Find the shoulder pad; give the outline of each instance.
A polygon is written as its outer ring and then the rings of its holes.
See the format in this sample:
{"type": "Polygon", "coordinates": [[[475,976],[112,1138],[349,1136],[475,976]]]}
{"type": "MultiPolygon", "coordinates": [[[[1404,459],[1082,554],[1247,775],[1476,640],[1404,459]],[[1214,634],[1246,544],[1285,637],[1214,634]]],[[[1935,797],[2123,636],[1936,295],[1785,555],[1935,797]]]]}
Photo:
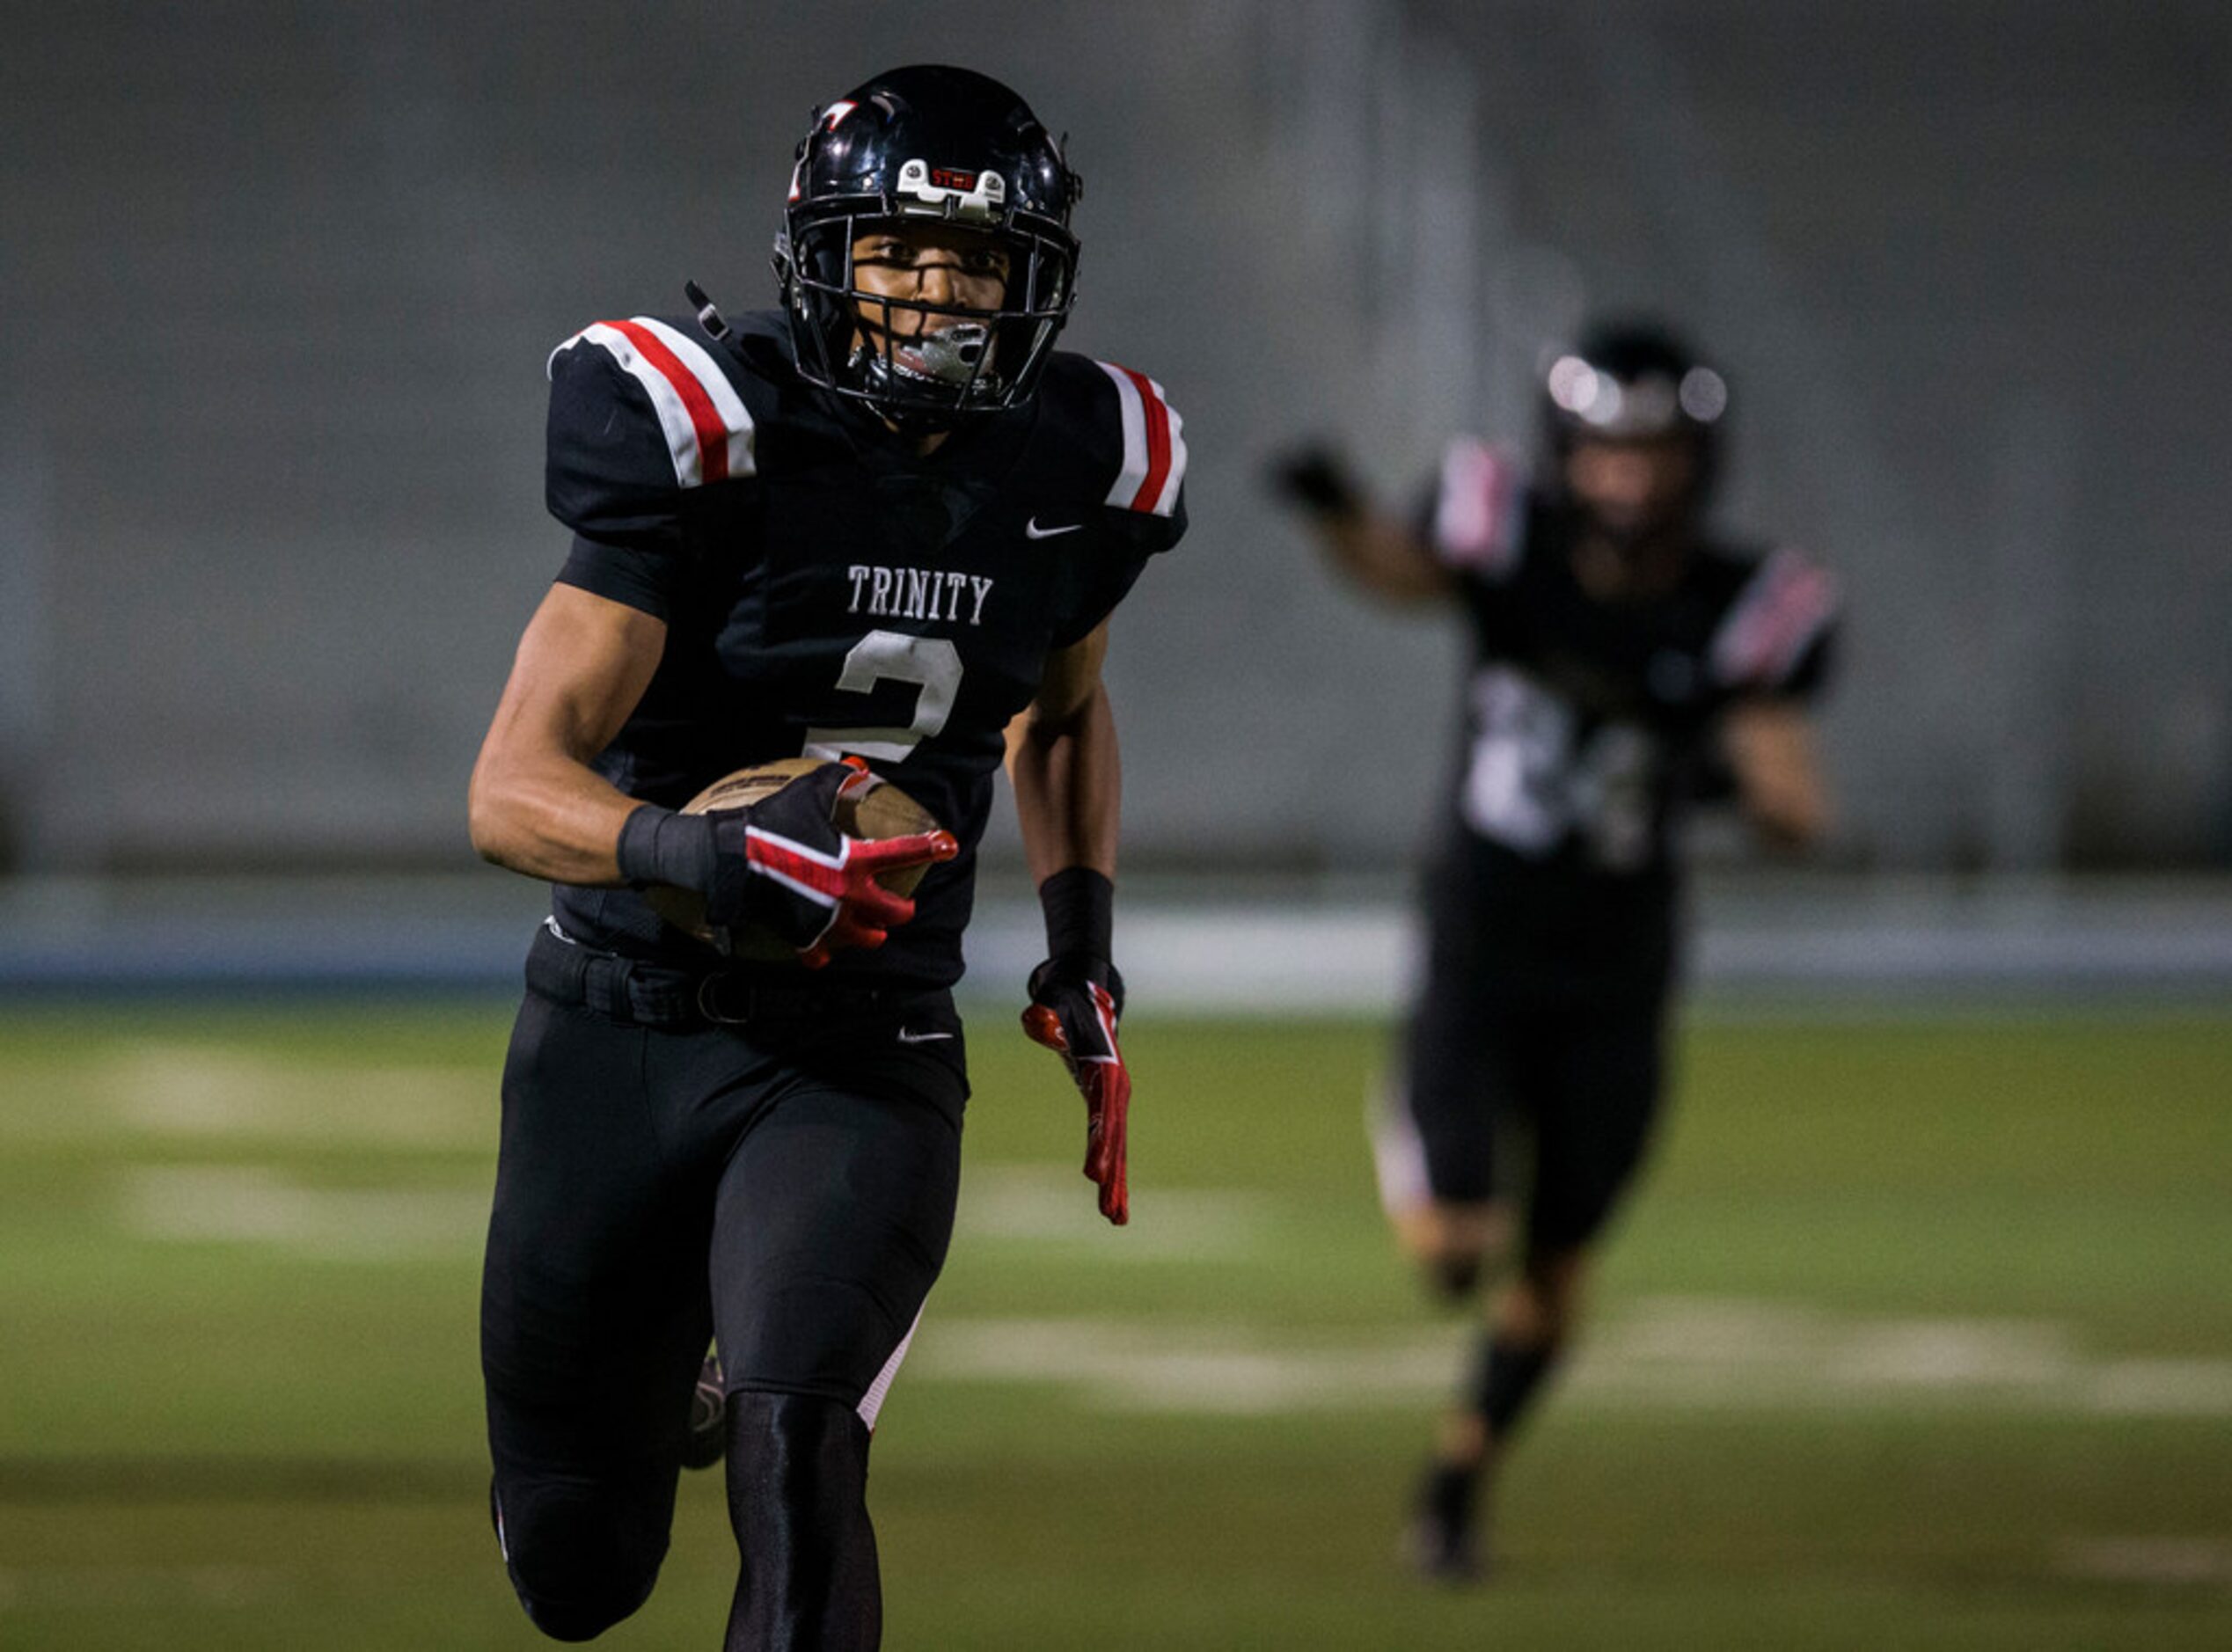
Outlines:
{"type": "Polygon", "coordinates": [[[1040,392],[1061,442],[1073,450],[1078,483],[1094,503],[1146,517],[1182,518],[1182,496],[1188,460],[1182,420],[1160,384],[1133,369],[1063,352],[1052,359],[1040,392]]]}
{"type": "Polygon", "coordinates": [[[755,423],[743,396],[717,355],[690,325],[642,315],[629,319],[594,322],[553,350],[546,369],[553,385],[552,458],[557,462],[560,439],[574,434],[561,419],[561,403],[574,403],[566,412],[595,412],[608,441],[620,418],[640,420],[648,411],[668,462],[663,476],[626,478],[639,485],[658,482],[681,490],[755,474],[755,423]]]}
{"type": "Polygon", "coordinates": [[[1518,564],[1524,537],[1522,530],[1526,483],[1523,468],[1509,453],[1473,437],[1458,437],[1448,444],[1442,461],[1432,521],[1432,544],[1440,560],[1448,567],[1497,580],[1508,576],[1518,564]]]}
{"type": "Polygon", "coordinates": [[[1779,549],[1758,564],[1733,596],[1709,645],[1714,679],[1731,690],[1777,691],[1791,682],[1812,649],[1835,621],[1840,596],[1834,577],[1793,549],[1779,549]]]}
{"type": "Polygon", "coordinates": [[[1107,376],[1117,396],[1122,438],[1121,462],[1103,502],[1108,506],[1163,517],[1174,515],[1181,495],[1188,459],[1182,420],[1158,383],[1134,369],[1098,360],[1094,364],[1107,376]]]}

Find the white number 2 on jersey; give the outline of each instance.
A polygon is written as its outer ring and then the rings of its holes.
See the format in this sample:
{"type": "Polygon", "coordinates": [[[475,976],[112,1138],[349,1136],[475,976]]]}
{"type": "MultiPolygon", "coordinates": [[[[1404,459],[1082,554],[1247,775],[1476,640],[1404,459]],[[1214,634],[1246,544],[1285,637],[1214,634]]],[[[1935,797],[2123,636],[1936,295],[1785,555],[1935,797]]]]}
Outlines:
{"type": "Polygon", "coordinates": [[[962,675],[962,662],[951,641],[878,630],[868,632],[849,651],[836,685],[840,690],[867,694],[886,679],[916,684],[919,689],[913,719],[907,727],[809,727],[805,735],[803,755],[833,760],[851,752],[875,761],[896,763],[907,757],[920,741],[940,734],[952,712],[962,675]]]}
{"type": "Polygon", "coordinates": [[[1612,870],[1630,870],[1644,863],[1650,851],[1650,775],[1654,742],[1642,728],[1609,723],[1577,743],[1575,713],[1568,705],[1519,671],[1492,666],[1476,676],[1472,689],[1475,734],[1461,800],[1462,815],[1474,831],[1525,854],[1537,857],[1554,851],[1570,831],[1585,835],[1598,863],[1612,870]]]}

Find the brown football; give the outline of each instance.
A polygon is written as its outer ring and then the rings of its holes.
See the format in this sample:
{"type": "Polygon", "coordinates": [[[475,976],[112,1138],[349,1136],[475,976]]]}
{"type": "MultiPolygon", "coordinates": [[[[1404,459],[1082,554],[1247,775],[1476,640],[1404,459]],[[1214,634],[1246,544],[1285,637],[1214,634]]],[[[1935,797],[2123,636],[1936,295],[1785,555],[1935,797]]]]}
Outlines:
{"type": "MultiPolygon", "coordinates": [[[[834,823],[847,836],[871,841],[939,829],[940,822],[898,786],[876,776],[867,789],[838,800],[834,823]]],[[[712,783],[684,805],[682,812],[692,815],[756,804],[795,778],[820,766],[822,759],[801,757],[777,760],[737,770],[712,783]]],[[[646,891],[647,901],[664,921],[708,942],[714,938],[705,920],[703,897],[695,891],[655,885],[646,891]]],[[[773,961],[794,958],[793,949],[775,935],[754,927],[731,932],[730,953],[736,957],[773,961]]],[[[896,895],[911,895],[927,869],[926,863],[882,874],[876,881],[896,895]]]]}

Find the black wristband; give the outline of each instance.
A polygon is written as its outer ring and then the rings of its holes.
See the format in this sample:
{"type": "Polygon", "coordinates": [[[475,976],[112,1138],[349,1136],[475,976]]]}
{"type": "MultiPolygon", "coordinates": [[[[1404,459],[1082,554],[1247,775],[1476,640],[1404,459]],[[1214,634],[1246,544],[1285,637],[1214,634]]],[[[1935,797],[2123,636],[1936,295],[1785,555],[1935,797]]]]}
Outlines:
{"type": "Polygon", "coordinates": [[[1111,957],[1113,925],[1113,883],[1109,877],[1090,866],[1072,866],[1052,874],[1040,884],[1038,892],[1044,917],[1050,959],[1079,955],[1105,962],[1111,957]]]}
{"type": "Polygon", "coordinates": [[[664,884],[704,893],[711,888],[717,859],[714,822],[710,816],[683,814],[646,803],[632,812],[624,822],[616,844],[616,857],[621,874],[631,885],[664,884]]]}

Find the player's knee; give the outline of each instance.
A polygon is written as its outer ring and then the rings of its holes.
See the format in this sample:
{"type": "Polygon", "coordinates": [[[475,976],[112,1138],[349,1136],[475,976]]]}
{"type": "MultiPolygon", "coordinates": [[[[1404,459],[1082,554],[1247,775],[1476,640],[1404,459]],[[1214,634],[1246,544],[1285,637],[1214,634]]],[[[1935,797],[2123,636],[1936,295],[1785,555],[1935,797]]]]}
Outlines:
{"type": "Polygon", "coordinates": [[[1483,1276],[1500,1260],[1504,1242],[1504,1221],[1501,1210],[1492,1206],[1438,1204],[1417,1210],[1402,1226],[1401,1236],[1406,1249],[1419,1264],[1431,1287],[1446,1297],[1458,1300],[1473,1293],[1483,1276]]]}
{"type": "Polygon", "coordinates": [[[1455,1300],[1470,1295],[1477,1285],[1485,1258],[1478,1254],[1443,1254],[1430,1257],[1424,1264],[1429,1282],[1439,1294],[1455,1300]]]}
{"type": "Polygon", "coordinates": [[[538,1567],[531,1571],[515,1563],[511,1572],[515,1590],[530,1620],[545,1635],[560,1641],[580,1642],[592,1640],[637,1612],[648,1600],[656,1582],[658,1567],[655,1561],[622,1570],[608,1569],[602,1576],[566,1575],[554,1567],[538,1567]]]}
{"type": "Polygon", "coordinates": [[[637,1499],[614,1499],[587,1486],[525,1488],[501,1497],[496,1505],[497,1527],[507,1569],[523,1608],[536,1627],[552,1639],[570,1642],[590,1641],[639,1610],[652,1592],[667,1546],[667,1511],[647,1510],[637,1499]]]}
{"type": "Polygon", "coordinates": [[[1540,1250],[1528,1256],[1499,1307],[1498,1319],[1504,1332],[1531,1346],[1555,1349],[1566,1343],[1580,1315],[1590,1258],[1585,1246],[1578,1243],[1552,1250],[1540,1250]]]}
{"type": "Polygon", "coordinates": [[[779,1643],[831,1648],[871,1648],[880,1641],[881,1597],[875,1538],[865,1500],[869,1430],[852,1404],[825,1396],[743,1390],[730,1393],[728,1485],[732,1525],[743,1566],[739,1589],[741,1644],[776,1644],[775,1626],[804,1638],[781,1640],[779,1643]]]}
{"type": "Polygon", "coordinates": [[[545,1636],[561,1642],[578,1643],[593,1640],[629,1616],[642,1604],[648,1593],[630,1602],[554,1602],[531,1595],[523,1587],[518,1595],[531,1621],[545,1636]]]}
{"type": "Polygon", "coordinates": [[[870,1433],[855,1407],[840,1400],[816,1395],[738,1389],[728,1396],[728,1452],[729,1496],[740,1538],[747,1525],[771,1521],[779,1524],[842,1519],[863,1502],[870,1433]]]}

